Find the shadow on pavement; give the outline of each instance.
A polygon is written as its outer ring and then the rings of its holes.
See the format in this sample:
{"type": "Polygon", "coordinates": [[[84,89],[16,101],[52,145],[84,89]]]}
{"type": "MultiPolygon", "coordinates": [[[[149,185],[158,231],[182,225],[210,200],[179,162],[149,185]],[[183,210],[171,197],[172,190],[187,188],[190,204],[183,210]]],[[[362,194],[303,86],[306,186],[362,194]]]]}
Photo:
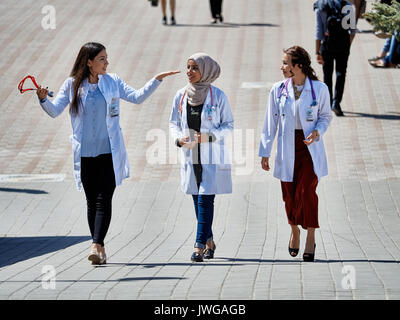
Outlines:
{"type": "Polygon", "coordinates": [[[37,194],[48,194],[48,192],[41,190],[29,189],[25,189],[7,188],[0,188],[0,192],[5,192],[20,193],[37,194]]]}
{"type": "Polygon", "coordinates": [[[36,237],[0,237],[0,268],[5,266],[10,265],[46,254],[67,248],[76,244],[90,240],[91,236],[40,236],[36,237]]]}
{"type": "Polygon", "coordinates": [[[370,114],[366,113],[354,112],[342,111],[344,112],[346,117],[361,117],[377,119],[384,120],[400,120],[400,113],[394,112],[390,112],[390,114],[370,114]]]}
{"type": "Polygon", "coordinates": [[[151,277],[136,277],[124,278],[116,280],[114,280],[118,282],[121,281],[138,281],[143,280],[147,281],[158,280],[181,280],[188,279],[185,277],[153,277],[149,276],[151,277]]]}
{"type": "MultiPolygon", "coordinates": [[[[353,262],[384,263],[394,263],[396,264],[400,263],[400,261],[398,260],[381,260],[375,259],[371,260],[365,259],[338,259],[334,260],[328,259],[329,260],[319,259],[316,256],[315,261],[315,262],[322,263],[336,263],[353,262]]],[[[251,259],[229,258],[219,258],[221,259],[225,259],[229,261],[249,262],[262,263],[275,263],[273,264],[280,263],[296,263],[303,262],[303,261],[301,257],[299,258],[295,258],[291,260],[269,259],[251,259]]]]}
{"type": "MultiPolygon", "coordinates": [[[[273,264],[292,265],[299,264],[303,262],[302,258],[287,259],[246,259],[234,258],[220,257],[216,257],[212,260],[206,260],[202,263],[183,262],[161,263],[109,263],[98,267],[107,267],[120,266],[135,267],[152,268],[170,266],[197,266],[201,267],[208,266],[242,266],[264,264],[273,264]],[[225,262],[220,260],[226,260],[225,262]]],[[[392,263],[396,264],[400,263],[400,261],[396,260],[379,260],[375,259],[373,260],[361,259],[325,260],[316,258],[314,263],[328,263],[363,262],[372,263],[392,263]]]]}
{"type": "Polygon", "coordinates": [[[221,28],[230,28],[251,27],[278,27],[280,26],[276,24],[264,23],[232,23],[226,22],[222,24],[177,24],[172,27],[202,27],[221,28]]]}

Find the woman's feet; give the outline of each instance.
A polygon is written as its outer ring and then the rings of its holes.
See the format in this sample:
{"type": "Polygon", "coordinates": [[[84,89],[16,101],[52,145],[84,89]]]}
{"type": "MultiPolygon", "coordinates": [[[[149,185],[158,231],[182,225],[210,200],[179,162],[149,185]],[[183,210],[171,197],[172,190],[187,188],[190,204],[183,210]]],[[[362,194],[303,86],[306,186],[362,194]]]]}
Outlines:
{"type": "Polygon", "coordinates": [[[204,249],[202,248],[195,248],[195,250],[192,254],[191,259],[192,262],[203,262],[204,254],[204,249]]]}
{"type": "Polygon", "coordinates": [[[221,15],[217,15],[216,17],[211,20],[211,24],[217,24],[218,20],[219,20],[220,23],[223,23],[223,16],[221,15]]]}
{"type": "Polygon", "coordinates": [[[289,243],[288,249],[289,253],[292,257],[296,257],[298,255],[300,243],[300,229],[296,226],[291,225],[292,229],[291,237],[289,243]]]}
{"type": "Polygon", "coordinates": [[[207,242],[206,248],[204,252],[204,258],[206,259],[210,259],[214,258],[214,254],[216,249],[216,245],[215,245],[214,241],[209,241],[211,242],[207,242]]]}
{"type": "Polygon", "coordinates": [[[88,257],[88,260],[92,262],[92,265],[101,265],[106,263],[106,259],[105,248],[98,244],[93,243],[92,245],[90,253],[88,257]]]}
{"type": "Polygon", "coordinates": [[[306,243],[303,255],[303,260],[306,262],[314,262],[316,244],[315,243],[315,228],[308,228],[306,243]]]}
{"type": "Polygon", "coordinates": [[[315,253],[316,244],[314,242],[314,249],[312,253],[308,252],[304,252],[303,254],[303,258],[304,262],[312,262],[314,261],[315,253]]]}
{"type": "Polygon", "coordinates": [[[369,61],[370,65],[374,67],[375,68],[396,68],[396,65],[390,63],[386,63],[383,59],[379,59],[375,60],[369,61]]]}
{"type": "MultiPolygon", "coordinates": [[[[168,24],[167,20],[167,16],[163,16],[162,21],[163,25],[167,25],[168,24]]],[[[176,21],[174,17],[175,16],[171,16],[171,25],[176,25],[176,21]]]]}

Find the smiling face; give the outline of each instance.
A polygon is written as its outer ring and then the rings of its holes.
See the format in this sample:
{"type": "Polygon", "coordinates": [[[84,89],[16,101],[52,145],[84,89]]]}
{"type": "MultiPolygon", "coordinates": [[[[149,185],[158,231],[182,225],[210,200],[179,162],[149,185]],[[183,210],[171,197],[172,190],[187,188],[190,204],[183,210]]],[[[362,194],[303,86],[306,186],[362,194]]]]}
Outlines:
{"type": "Polygon", "coordinates": [[[302,71],[299,67],[298,64],[293,65],[292,62],[292,58],[290,55],[286,54],[284,54],[282,60],[282,64],[281,68],[280,68],[285,78],[293,77],[294,76],[300,73],[302,73],[302,71]]]}
{"type": "Polygon", "coordinates": [[[202,76],[201,74],[198,66],[194,60],[188,60],[187,65],[187,73],[188,81],[191,83],[195,83],[199,82],[202,76]]]}
{"type": "Polygon", "coordinates": [[[88,63],[87,64],[89,68],[91,73],[93,76],[102,75],[106,73],[106,71],[108,64],[109,64],[107,59],[108,57],[105,49],[103,49],[103,50],[99,52],[97,56],[92,60],[88,59],[88,63]]]}

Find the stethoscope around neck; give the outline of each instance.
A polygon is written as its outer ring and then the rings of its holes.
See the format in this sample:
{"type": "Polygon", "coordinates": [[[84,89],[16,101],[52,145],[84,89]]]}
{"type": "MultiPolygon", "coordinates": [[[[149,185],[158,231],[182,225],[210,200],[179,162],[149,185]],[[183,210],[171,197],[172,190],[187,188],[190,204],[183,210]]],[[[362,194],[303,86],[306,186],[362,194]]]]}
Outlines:
{"type": "MultiPolygon", "coordinates": [[[[291,78],[289,78],[285,81],[286,82],[281,84],[279,93],[278,94],[278,100],[280,100],[282,96],[283,90],[287,91],[286,92],[286,96],[289,96],[288,88],[288,84],[289,84],[291,78]]],[[[309,77],[308,79],[310,83],[311,89],[311,90],[313,101],[311,105],[311,106],[315,106],[317,105],[316,96],[311,79],[309,77]]]]}
{"type": "MultiPolygon", "coordinates": [[[[180,99],[179,110],[180,114],[182,114],[182,108],[183,100],[186,94],[186,90],[185,90],[183,95],[182,96],[181,101],[180,99]]],[[[211,87],[211,86],[210,84],[209,88],[211,99],[211,107],[213,107],[214,106],[213,101],[213,95],[211,87]]]]}

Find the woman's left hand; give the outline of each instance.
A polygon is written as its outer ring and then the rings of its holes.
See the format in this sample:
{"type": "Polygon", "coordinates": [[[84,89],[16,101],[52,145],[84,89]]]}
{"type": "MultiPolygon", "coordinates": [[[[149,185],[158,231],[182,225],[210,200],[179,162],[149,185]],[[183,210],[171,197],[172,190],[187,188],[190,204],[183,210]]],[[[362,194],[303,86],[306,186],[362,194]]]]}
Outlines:
{"type": "Polygon", "coordinates": [[[196,143],[205,143],[209,142],[209,136],[208,134],[196,132],[195,135],[195,139],[196,143]]]}
{"type": "Polygon", "coordinates": [[[311,134],[306,138],[307,139],[302,141],[308,146],[310,145],[319,138],[319,135],[318,130],[313,130],[311,134]]]}
{"type": "Polygon", "coordinates": [[[155,76],[156,79],[160,81],[165,77],[176,74],[182,72],[178,70],[174,70],[176,71],[171,71],[159,73],[159,74],[155,76]]]}

